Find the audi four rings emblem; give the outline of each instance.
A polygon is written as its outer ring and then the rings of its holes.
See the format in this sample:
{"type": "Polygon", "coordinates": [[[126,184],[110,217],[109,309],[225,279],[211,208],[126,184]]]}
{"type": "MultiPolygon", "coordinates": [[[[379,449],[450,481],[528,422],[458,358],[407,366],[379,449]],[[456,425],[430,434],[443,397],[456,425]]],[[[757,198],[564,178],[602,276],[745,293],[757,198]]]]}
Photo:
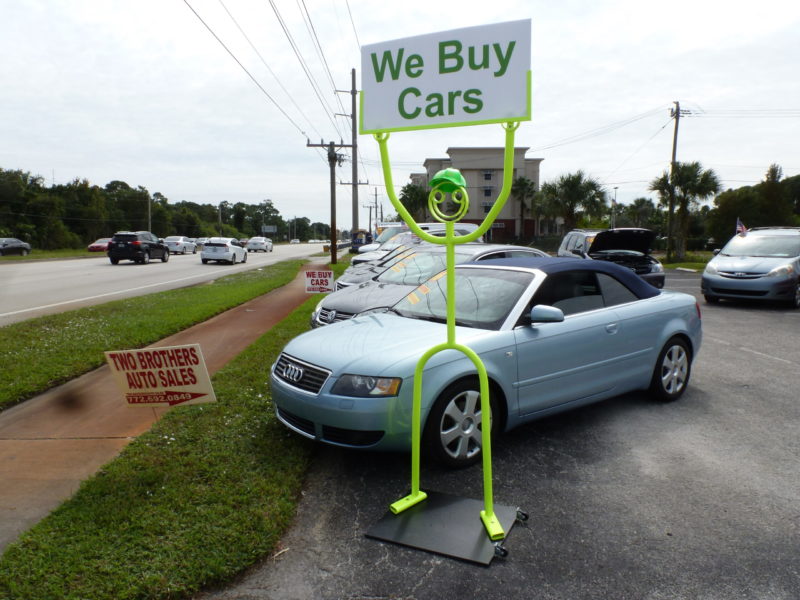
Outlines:
{"type": "Polygon", "coordinates": [[[301,367],[292,363],[288,363],[290,364],[285,365],[282,373],[284,378],[289,381],[296,383],[301,380],[304,372],[301,367]]]}

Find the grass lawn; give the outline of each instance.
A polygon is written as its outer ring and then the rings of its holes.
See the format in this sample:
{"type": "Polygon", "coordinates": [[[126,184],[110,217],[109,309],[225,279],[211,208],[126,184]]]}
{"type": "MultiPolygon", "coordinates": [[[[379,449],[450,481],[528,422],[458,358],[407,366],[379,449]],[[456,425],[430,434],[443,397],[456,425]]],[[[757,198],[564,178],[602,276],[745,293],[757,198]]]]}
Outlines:
{"type": "Polygon", "coordinates": [[[288,283],[295,277],[303,261],[284,261],[268,268],[253,270],[216,280],[212,283],[162,292],[146,296],[117,301],[20,322],[0,328],[0,410],[102,365],[105,360],[103,352],[109,349],[142,347],[203,321],[221,312],[288,283]]]}
{"type": "MultiPolygon", "coordinates": [[[[314,295],[301,307],[212,377],[218,403],[172,409],[146,433],[131,442],[118,457],[81,485],[77,493],[13,544],[0,557],[0,598],[71,599],[186,598],[208,585],[221,583],[272,552],[293,515],[313,444],[290,433],[275,420],[268,387],[268,368],[289,339],[308,329],[308,314],[320,297],[314,295]]],[[[134,322],[147,313],[137,302],[148,302],[148,296],[116,308],[134,322]]],[[[263,271],[288,269],[287,278],[297,273],[297,262],[269,267],[263,271]]],[[[133,347],[132,339],[120,334],[123,347],[133,347]]],[[[154,333],[157,323],[139,323],[154,333]]],[[[349,261],[342,261],[333,268],[340,273],[349,261]]],[[[132,326],[127,333],[134,335],[138,328],[132,326]]],[[[35,360],[34,348],[26,359],[35,360]]],[[[58,356],[67,360],[68,351],[58,356]]]]}

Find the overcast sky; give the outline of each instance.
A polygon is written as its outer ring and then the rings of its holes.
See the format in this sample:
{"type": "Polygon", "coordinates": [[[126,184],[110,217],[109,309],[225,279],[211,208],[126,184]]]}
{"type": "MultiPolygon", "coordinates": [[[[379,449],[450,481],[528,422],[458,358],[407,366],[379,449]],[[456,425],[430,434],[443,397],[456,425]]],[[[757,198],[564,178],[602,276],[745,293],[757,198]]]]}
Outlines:
{"type": "MultiPolygon", "coordinates": [[[[176,201],[257,203],[269,198],[285,218],[300,217],[330,223],[329,169],[323,150],[306,147],[306,142],[350,141],[350,120],[332,113],[351,113],[349,92],[351,68],[360,69],[360,45],[451,29],[528,18],[532,20],[533,119],[518,130],[516,144],[530,148],[526,156],[541,158],[542,182],[582,168],[625,204],[648,193],[648,182],[669,168],[673,128],[670,113],[674,100],[691,113],[680,119],[677,158],[714,169],[726,189],[758,183],[772,163],[780,164],[785,176],[800,175],[800,4],[796,0],[651,2],[644,0],[551,1],[313,0],[0,0],[0,168],[27,170],[57,184],[80,178],[101,186],[118,179],[176,201]],[[315,92],[291,44],[305,62],[320,93],[315,92]],[[316,51],[310,31],[315,33],[322,53],[316,51]]],[[[394,133],[390,140],[395,185],[400,188],[428,157],[444,157],[449,146],[503,146],[503,131],[499,125],[394,133]]],[[[393,212],[384,190],[376,141],[370,136],[359,136],[359,180],[359,205],[378,200],[386,213],[393,212]]],[[[352,195],[349,186],[337,186],[337,226],[351,226],[352,195]]],[[[337,181],[351,182],[350,162],[337,171],[337,181]]],[[[367,208],[360,209],[360,225],[367,221],[367,208]]]]}

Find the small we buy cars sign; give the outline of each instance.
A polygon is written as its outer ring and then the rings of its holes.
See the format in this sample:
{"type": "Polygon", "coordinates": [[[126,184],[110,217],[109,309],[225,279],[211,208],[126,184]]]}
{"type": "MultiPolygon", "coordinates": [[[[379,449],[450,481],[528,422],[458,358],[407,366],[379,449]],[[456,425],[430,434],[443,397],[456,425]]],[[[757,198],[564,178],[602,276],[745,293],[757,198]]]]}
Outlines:
{"type": "Polygon", "coordinates": [[[531,19],[465,28],[394,40],[363,46],[361,56],[362,90],[361,94],[360,129],[361,134],[529,120],[531,116],[530,78],[531,46],[531,19]]]}
{"type": "Polygon", "coordinates": [[[335,291],[334,288],[334,278],[332,270],[311,270],[305,272],[306,282],[306,293],[327,293],[335,291]]]}

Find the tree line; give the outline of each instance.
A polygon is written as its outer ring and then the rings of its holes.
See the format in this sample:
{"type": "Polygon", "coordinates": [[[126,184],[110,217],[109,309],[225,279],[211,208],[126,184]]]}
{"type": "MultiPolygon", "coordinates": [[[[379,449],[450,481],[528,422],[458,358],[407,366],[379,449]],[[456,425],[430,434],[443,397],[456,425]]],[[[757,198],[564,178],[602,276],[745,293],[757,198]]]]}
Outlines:
{"type": "MultiPolygon", "coordinates": [[[[699,162],[677,163],[672,172],[666,171],[649,182],[648,190],[655,193],[656,199],[641,197],[626,205],[615,204],[608,190],[600,182],[581,171],[562,175],[537,187],[533,181],[524,177],[515,178],[510,195],[517,200],[519,208],[518,223],[522,223],[526,217],[534,220],[534,241],[540,234],[539,224],[547,221],[553,231],[556,218],[560,220],[563,233],[575,228],[641,227],[655,231],[659,237],[671,242],[671,247],[663,247],[671,258],[682,260],[688,251],[722,246],[735,232],[736,220],[740,219],[748,227],[771,226],[800,226],[800,175],[784,179],[781,167],[775,164],[769,167],[763,180],[757,184],[723,191],[717,175],[710,169],[704,169],[699,162]]],[[[416,218],[426,220],[428,192],[424,187],[409,183],[402,188],[399,198],[416,218]]]]}
{"type": "MultiPolygon", "coordinates": [[[[716,173],[697,162],[677,163],[673,172],[666,172],[649,182],[648,190],[655,193],[656,199],[641,197],[626,205],[615,204],[604,186],[581,170],[563,175],[542,184],[539,190],[529,178],[514,179],[511,195],[518,200],[520,225],[527,217],[535,222],[534,238],[540,235],[539,225],[546,220],[563,222],[563,232],[578,227],[644,227],[671,241],[674,247],[666,248],[679,260],[689,251],[705,248],[710,237],[718,248],[733,235],[737,218],[748,227],[777,225],[800,226],[800,175],[784,179],[781,167],[775,164],[769,167],[762,181],[757,184],[723,191],[716,173]]],[[[223,236],[241,238],[262,234],[262,225],[274,226],[277,232],[264,234],[274,239],[330,239],[330,226],[304,218],[284,219],[269,199],[256,204],[222,202],[216,205],[181,201],[172,203],[158,191],[152,194],[142,186],[133,187],[122,181],[111,181],[103,187],[78,179],[66,184],[46,186],[42,177],[20,170],[0,169],[0,237],[17,237],[41,249],[78,248],[120,230],[150,230],[158,236],[183,235],[191,237],[223,236]]],[[[408,183],[399,194],[400,201],[419,220],[426,220],[428,189],[408,183]]]]}
{"type": "Polygon", "coordinates": [[[314,222],[305,217],[284,219],[269,199],[256,204],[221,202],[217,205],[181,201],[172,203],[158,191],[152,194],[142,186],[133,187],[122,181],[111,181],[103,187],[91,184],[86,180],[76,179],[66,184],[46,186],[42,177],[20,170],[5,170],[0,167],[0,237],[17,237],[40,249],[80,248],[99,238],[112,236],[118,230],[149,230],[158,236],[181,235],[189,237],[205,237],[218,236],[240,238],[262,235],[278,240],[293,238],[304,239],[330,239],[330,224],[314,222]],[[274,226],[276,232],[262,233],[262,226],[274,226]]]}

